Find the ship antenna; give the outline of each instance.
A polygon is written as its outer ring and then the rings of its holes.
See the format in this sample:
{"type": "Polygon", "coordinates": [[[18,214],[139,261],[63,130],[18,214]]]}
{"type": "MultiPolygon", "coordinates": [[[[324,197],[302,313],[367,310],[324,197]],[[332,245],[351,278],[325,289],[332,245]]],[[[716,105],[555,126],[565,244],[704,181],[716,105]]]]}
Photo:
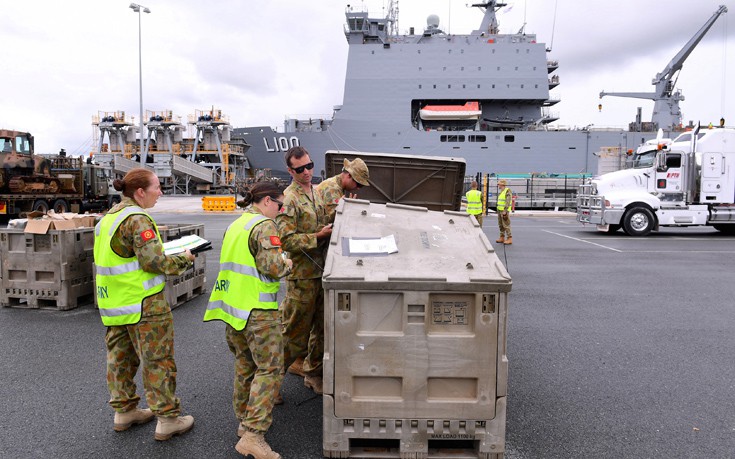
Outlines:
{"type": "Polygon", "coordinates": [[[555,1],[555,6],[553,18],[552,27],[551,39],[549,45],[549,46],[546,51],[551,52],[553,45],[554,38],[555,26],[557,12],[558,4],[558,0],[555,1]]]}

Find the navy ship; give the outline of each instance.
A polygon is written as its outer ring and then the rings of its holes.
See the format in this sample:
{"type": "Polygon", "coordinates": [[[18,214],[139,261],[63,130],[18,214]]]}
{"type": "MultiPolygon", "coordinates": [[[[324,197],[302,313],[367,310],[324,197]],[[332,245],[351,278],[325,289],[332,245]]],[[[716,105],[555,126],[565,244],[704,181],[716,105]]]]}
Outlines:
{"type": "Polygon", "coordinates": [[[283,153],[292,146],[301,145],[309,151],[316,167],[315,176],[323,175],[325,151],[332,150],[392,153],[465,158],[467,174],[484,173],[509,174],[540,173],[554,174],[595,173],[597,166],[597,153],[604,147],[627,151],[656,136],[659,127],[667,134],[682,128],[678,101],[684,99],[673,91],[672,75],[682,67],[668,65],[659,94],[652,95],[668,103],[668,109],[655,111],[652,122],[641,122],[640,113],[627,129],[597,129],[557,130],[549,125],[559,118],[551,109],[560,100],[549,92],[561,83],[556,73],[558,62],[547,59],[548,48],[531,33],[500,34],[496,14],[506,3],[492,0],[471,5],[484,11],[480,27],[467,35],[449,34],[440,29],[438,16],[430,15],[425,30],[399,35],[396,30],[396,9],[392,1],[385,18],[371,18],[368,13],[347,7],[345,35],[349,45],[343,104],[334,107],[332,119],[286,119],[282,133],[266,126],[235,128],[232,133],[252,146],[247,154],[252,168],[270,168],[274,176],[287,176],[283,153]]]}

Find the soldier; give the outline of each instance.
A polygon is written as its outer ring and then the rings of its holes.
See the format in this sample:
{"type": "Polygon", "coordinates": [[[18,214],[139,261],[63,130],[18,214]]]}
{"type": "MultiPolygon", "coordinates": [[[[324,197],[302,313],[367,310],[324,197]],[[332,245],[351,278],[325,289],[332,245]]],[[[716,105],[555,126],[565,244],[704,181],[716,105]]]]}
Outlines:
{"type": "Polygon", "coordinates": [[[322,391],[322,363],[324,343],[323,318],[324,311],[323,294],[321,279],[324,262],[324,244],[328,242],[332,229],[321,195],[311,183],[314,164],[305,148],[299,146],[290,148],[286,153],[285,159],[289,174],[294,179],[284,192],[285,198],[283,210],[276,219],[284,250],[290,253],[293,261],[293,269],[287,280],[287,290],[286,297],[281,305],[284,337],[284,368],[288,368],[298,357],[304,357],[303,370],[305,374],[304,384],[320,395],[322,391]]]}
{"type": "Polygon", "coordinates": [[[498,180],[498,187],[499,189],[497,201],[497,211],[500,236],[496,241],[498,243],[502,243],[506,245],[512,245],[512,240],[511,227],[509,211],[513,208],[512,201],[512,193],[510,189],[506,187],[507,183],[504,179],[498,180]]]}
{"type": "Polygon", "coordinates": [[[105,339],[107,354],[107,384],[111,395],[110,404],[116,412],[113,426],[115,431],[123,431],[134,425],[151,421],[155,414],[158,418],[154,438],[158,440],[168,440],[174,435],[185,433],[193,427],[193,416],[181,416],[180,400],[175,395],[177,373],[174,358],[174,334],[172,313],[164,292],[166,275],[180,275],[192,266],[195,258],[189,251],[173,256],[164,256],[160,235],[155,223],[144,209],[153,207],[162,193],[158,178],[149,170],[138,168],[128,172],[122,180],[116,179],[112,185],[124,195],[122,201],[111,209],[95,228],[94,260],[96,267],[97,302],[103,323],[107,328],[105,339]],[[141,362],[144,388],[149,409],[136,408],[140,399],[136,392],[134,377],[141,362]]]}
{"type": "Polygon", "coordinates": [[[473,214],[482,228],[483,217],[483,213],[482,194],[478,189],[478,183],[475,181],[471,181],[471,188],[466,194],[467,203],[466,212],[472,216],[473,214]]]}
{"type": "Polygon", "coordinates": [[[354,191],[364,186],[369,186],[369,172],[367,166],[362,159],[356,158],[351,162],[345,158],[343,162],[343,168],[341,173],[322,182],[316,188],[321,194],[329,215],[329,222],[333,224],[336,214],[336,208],[340,199],[345,196],[352,198],[357,197],[354,191]]]}
{"type": "Polygon", "coordinates": [[[280,285],[279,279],[289,273],[292,265],[291,260],[282,257],[281,244],[274,220],[283,205],[283,194],[280,188],[272,182],[257,182],[243,191],[244,200],[237,204],[253,207],[229,226],[224,237],[220,260],[220,268],[203,321],[221,320],[227,323],[225,335],[229,348],[235,357],[235,371],[233,401],[235,414],[239,421],[238,434],[241,438],[235,447],[238,452],[246,456],[250,454],[257,459],[281,459],[280,455],[271,449],[264,437],[272,422],[272,411],[282,379],[283,363],[283,343],[280,315],[276,298],[280,285]]]}

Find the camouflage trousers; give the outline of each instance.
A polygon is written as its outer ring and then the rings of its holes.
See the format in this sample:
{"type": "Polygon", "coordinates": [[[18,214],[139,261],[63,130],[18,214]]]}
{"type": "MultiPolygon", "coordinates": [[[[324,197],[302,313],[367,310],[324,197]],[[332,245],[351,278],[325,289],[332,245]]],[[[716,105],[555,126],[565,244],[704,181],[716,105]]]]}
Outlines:
{"type": "Polygon", "coordinates": [[[481,213],[477,214],[473,214],[477,220],[480,226],[481,227],[482,227],[483,221],[483,214],[481,213]]]}
{"type": "Polygon", "coordinates": [[[272,423],[272,411],[275,398],[279,391],[282,380],[283,366],[283,341],[279,310],[253,310],[243,331],[237,331],[231,326],[226,326],[226,340],[230,350],[235,355],[235,369],[233,399],[233,406],[236,417],[247,430],[265,433],[272,423]]]}
{"type": "Polygon", "coordinates": [[[498,224],[501,237],[505,237],[506,239],[512,237],[511,232],[511,228],[510,215],[509,211],[497,211],[498,219],[498,224]]]}
{"type": "Polygon", "coordinates": [[[307,279],[288,280],[286,296],[281,305],[284,342],[284,368],[288,368],[297,358],[304,357],[303,371],[308,374],[321,376],[324,347],[324,299],[321,278],[307,279]]]}
{"type": "Polygon", "coordinates": [[[105,338],[107,353],[107,384],[111,397],[109,403],[115,411],[122,413],[136,408],[140,399],[136,392],[135,375],[142,362],[142,378],[147,402],[149,407],[157,416],[170,417],[178,416],[181,412],[180,401],[175,395],[177,370],[174,360],[174,337],[173,318],[170,310],[167,314],[145,317],[137,324],[124,326],[107,327],[105,338]]]}

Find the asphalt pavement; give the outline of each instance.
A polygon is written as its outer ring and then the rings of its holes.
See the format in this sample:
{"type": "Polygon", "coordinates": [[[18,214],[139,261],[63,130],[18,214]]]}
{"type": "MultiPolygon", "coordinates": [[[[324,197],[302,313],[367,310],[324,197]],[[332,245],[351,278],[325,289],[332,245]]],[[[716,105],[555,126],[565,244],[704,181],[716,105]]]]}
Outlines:
{"type": "MultiPolygon", "coordinates": [[[[599,233],[576,222],[569,214],[517,215],[512,218],[514,245],[495,248],[514,280],[509,300],[508,346],[509,370],[506,445],[506,458],[728,458],[735,452],[735,371],[731,351],[735,345],[735,316],[732,311],[735,294],[735,238],[724,236],[709,228],[669,229],[642,239],[599,233]]],[[[121,456],[215,458],[240,457],[234,449],[237,425],[231,405],[233,359],[226,345],[222,323],[201,323],[207,294],[174,309],[178,390],[184,412],[196,418],[193,431],[164,443],[153,441],[154,424],[138,426],[120,434],[113,431],[105,379],[104,329],[92,305],[68,311],[0,308],[0,458],[116,458],[121,456]]],[[[275,408],[274,423],[266,439],[286,459],[321,458],[322,402],[294,375],[287,375],[283,388],[285,404],[275,408]]],[[[152,213],[159,223],[205,223],[205,237],[212,239],[215,250],[207,253],[207,284],[214,282],[224,229],[238,216],[234,213],[205,213],[172,198],[162,200],[152,213]]],[[[487,216],[484,229],[493,242],[497,234],[495,218],[487,216]]]]}

